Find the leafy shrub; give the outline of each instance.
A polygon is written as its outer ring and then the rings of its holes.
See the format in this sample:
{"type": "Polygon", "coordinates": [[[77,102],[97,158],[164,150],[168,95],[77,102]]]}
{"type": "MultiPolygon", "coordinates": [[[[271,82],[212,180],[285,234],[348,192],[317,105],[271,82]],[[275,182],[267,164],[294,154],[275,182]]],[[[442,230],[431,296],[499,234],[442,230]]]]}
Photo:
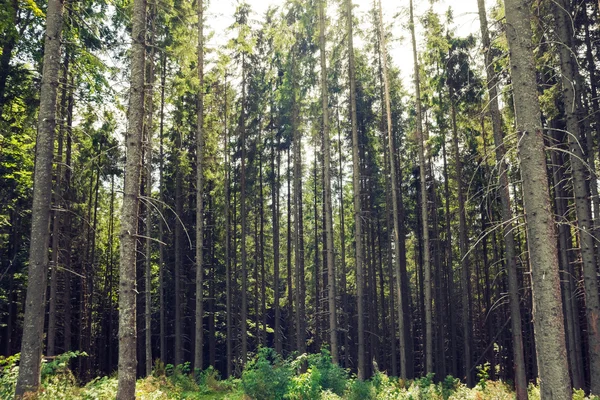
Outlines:
{"type": "Polygon", "coordinates": [[[17,365],[20,359],[20,353],[6,358],[4,357],[0,357],[0,399],[12,399],[14,395],[15,388],[18,375],[18,367],[17,365]]]}
{"type": "Polygon", "coordinates": [[[251,398],[257,400],[279,400],[283,399],[288,390],[290,384],[292,373],[292,369],[289,363],[283,360],[273,349],[267,348],[260,348],[256,356],[247,365],[242,375],[242,388],[245,394],[251,398]]]}
{"type": "Polygon", "coordinates": [[[316,354],[309,356],[308,361],[314,374],[318,374],[312,379],[317,379],[318,382],[322,390],[329,390],[334,393],[341,396],[346,391],[348,375],[346,371],[338,365],[332,362],[330,353],[326,348],[322,349],[320,354],[316,354]]]}
{"type": "Polygon", "coordinates": [[[56,356],[51,360],[53,361],[46,362],[42,364],[41,373],[41,377],[42,381],[51,376],[61,374],[70,373],[69,366],[69,362],[73,359],[79,357],[86,357],[89,355],[87,353],[78,351],[70,351],[56,356]]]}
{"type": "Polygon", "coordinates": [[[318,369],[309,368],[307,372],[293,377],[291,380],[288,393],[285,396],[286,399],[293,400],[316,400],[320,398],[321,387],[320,382],[321,377],[318,369]]]}
{"type": "Polygon", "coordinates": [[[367,381],[362,381],[357,379],[352,382],[347,397],[348,400],[375,400],[377,397],[377,393],[375,387],[371,383],[367,381]]]}

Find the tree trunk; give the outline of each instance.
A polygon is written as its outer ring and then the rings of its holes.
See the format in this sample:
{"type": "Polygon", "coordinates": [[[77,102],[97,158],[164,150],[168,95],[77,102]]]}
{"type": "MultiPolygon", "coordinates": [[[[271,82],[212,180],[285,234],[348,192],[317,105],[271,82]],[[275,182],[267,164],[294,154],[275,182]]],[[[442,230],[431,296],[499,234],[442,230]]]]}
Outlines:
{"type": "Polygon", "coordinates": [[[59,78],[61,37],[63,21],[63,5],[61,0],[49,0],[47,9],[43,67],[38,120],[38,129],[35,160],[31,234],[30,241],[28,284],[26,298],[20,365],[15,394],[16,398],[22,398],[26,392],[36,392],[40,385],[40,377],[43,340],[46,288],[49,259],[48,249],[50,233],[49,227],[52,198],[52,167],[54,147],[54,134],[56,123],[56,106],[59,78]]]}
{"type": "Polygon", "coordinates": [[[119,320],[119,359],[117,400],[129,400],[135,397],[136,363],[136,255],[140,185],[142,157],[141,143],[143,134],[144,116],[145,44],[146,4],[144,0],[134,0],[132,43],[131,81],[129,119],[129,131],[126,136],[127,159],[126,160],[122,210],[120,239],[121,245],[120,249],[119,320]]]}
{"type": "Polygon", "coordinates": [[[166,362],[166,327],[165,302],[164,295],[165,290],[164,283],[165,259],[164,230],[164,221],[162,216],[164,215],[165,190],[164,173],[164,116],[165,94],[166,72],[166,53],[161,54],[161,94],[159,132],[160,148],[159,173],[159,187],[160,195],[159,209],[160,213],[159,224],[159,296],[160,322],[160,356],[162,363],[166,362]]]}
{"type": "Polygon", "coordinates": [[[299,108],[298,89],[296,85],[295,71],[296,67],[292,59],[292,94],[293,98],[292,113],[292,131],[294,151],[294,192],[295,256],[296,290],[296,343],[297,351],[301,354],[306,353],[306,330],[305,295],[306,294],[305,283],[304,234],[302,179],[302,134],[299,128],[299,108]]]}
{"type": "Polygon", "coordinates": [[[421,220],[423,240],[423,253],[424,275],[423,279],[425,308],[425,373],[433,372],[433,346],[432,323],[431,273],[428,219],[428,200],[426,182],[426,169],[425,144],[423,135],[419,70],[415,32],[413,2],[414,1],[410,0],[410,26],[412,42],[414,65],[414,77],[415,92],[417,137],[419,149],[420,182],[421,204],[421,220]]]}
{"type": "Polygon", "coordinates": [[[536,82],[536,72],[533,54],[532,34],[530,19],[529,3],[524,0],[505,0],[507,35],[510,52],[510,63],[513,86],[517,130],[519,134],[518,154],[521,165],[521,176],[523,184],[523,196],[531,271],[536,346],[542,399],[570,399],[572,395],[569,377],[565,343],[564,322],[561,304],[560,282],[555,229],[550,201],[541,115],[536,82]]]}
{"type": "Polygon", "coordinates": [[[363,268],[364,254],[362,238],[362,216],[360,170],[359,142],[357,126],[356,93],[355,62],[354,58],[353,31],[352,0],[346,0],[348,48],[348,61],[350,92],[350,113],[352,130],[353,178],[353,187],[355,230],[354,234],[356,257],[355,261],[356,267],[356,277],[357,297],[358,327],[357,331],[358,341],[358,370],[357,377],[360,381],[365,379],[365,370],[366,366],[365,353],[364,300],[364,273],[363,268]]]}
{"type": "Polygon", "coordinates": [[[404,312],[402,278],[400,262],[401,258],[400,233],[399,207],[398,200],[398,181],[397,177],[396,164],[393,159],[395,152],[394,140],[392,130],[392,122],[389,79],[388,75],[387,56],[387,48],[383,26],[383,18],[382,13],[381,0],[378,0],[380,49],[382,56],[382,63],[384,87],[388,148],[388,152],[390,156],[390,161],[389,165],[390,169],[392,193],[393,218],[394,228],[393,234],[394,252],[394,267],[396,275],[396,294],[398,297],[398,325],[400,357],[400,376],[403,380],[407,378],[406,342],[404,323],[404,312]]]}
{"type": "Polygon", "coordinates": [[[241,188],[240,192],[241,214],[241,271],[242,291],[240,323],[241,323],[241,337],[242,343],[241,347],[242,367],[245,366],[248,357],[247,334],[247,257],[246,239],[247,231],[246,194],[246,138],[245,125],[246,81],[246,76],[245,53],[242,57],[242,93],[239,130],[240,128],[241,162],[241,188]]]}
{"type": "Polygon", "coordinates": [[[146,137],[146,172],[146,198],[145,245],[145,269],[144,274],[145,282],[144,286],[145,300],[145,311],[144,309],[145,319],[145,375],[149,377],[152,373],[152,306],[151,302],[152,284],[152,279],[151,274],[152,268],[152,215],[151,211],[152,191],[152,174],[153,170],[152,159],[153,149],[152,145],[154,109],[154,105],[153,100],[155,71],[154,59],[155,51],[154,44],[156,9],[156,5],[154,4],[148,20],[150,25],[150,53],[146,61],[147,69],[147,91],[145,100],[146,106],[146,123],[145,127],[146,137]]]}
{"type": "Polygon", "coordinates": [[[456,118],[456,106],[454,103],[454,93],[450,88],[452,125],[452,144],[453,154],[455,161],[455,178],[458,187],[457,191],[459,210],[459,245],[461,261],[461,285],[463,336],[463,361],[465,364],[465,374],[468,386],[472,387],[474,383],[472,369],[472,351],[471,347],[472,335],[472,325],[470,287],[471,279],[468,252],[468,237],[462,175],[462,162],[460,157],[458,141],[458,130],[456,118]]]}
{"type": "Polygon", "coordinates": [[[509,303],[511,319],[511,328],[513,351],[513,363],[515,367],[515,389],[518,400],[525,400],[528,398],[522,333],[518,279],[517,256],[513,230],[514,230],[513,216],[510,197],[507,166],[504,160],[506,151],[504,146],[501,115],[499,110],[496,74],[494,70],[493,56],[490,50],[490,42],[485,5],[485,0],[478,0],[479,15],[483,46],[485,53],[485,59],[489,105],[492,122],[496,160],[498,166],[499,188],[502,210],[503,234],[505,247],[509,289],[509,303]]]}
{"type": "Polygon", "coordinates": [[[331,162],[330,139],[329,108],[327,77],[327,65],[326,42],[325,36],[326,28],[325,0],[319,0],[319,37],[320,53],[321,75],[321,93],[323,120],[322,132],[324,175],[324,199],[325,243],[328,286],[329,330],[329,338],[332,361],[337,364],[339,361],[337,337],[336,280],[336,272],[335,268],[332,205],[331,182],[331,162]]]}
{"type": "Polygon", "coordinates": [[[224,144],[223,148],[224,156],[225,182],[224,186],[225,202],[224,209],[225,231],[225,256],[226,278],[226,347],[227,351],[226,358],[226,365],[227,377],[232,376],[233,346],[233,325],[231,285],[232,279],[231,264],[231,260],[230,256],[231,252],[230,211],[230,175],[229,154],[228,117],[228,105],[227,101],[228,97],[227,75],[225,75],[224,90],[224,123],[223,127],[224,133],[224,144]]]}
{"type": "Polygon", "coordinates": [[[204,134],[204,36],[203,32],[204,22],[203,18],[204,8],[204,4],[203,0],[198,0],[197,6],[198,18],[198,77],[199,81],[197,117],[196,158],[197,169],[196,184],[196,274],[195,284],[196,288],[195,309],[195,326],[194,367],[195,375],[203,369],[203,345],[204,343],[203,334],[203,245],[203,172],[204,134]]]}
{"type": "Polygon", "coordinates": [[[577,225],[580,242],[585,294],[586,313],[588,328],[588,348],[590,367],[591,393],[600,393],[600,303],[594,244],[589,182],[591,178],[585,161],[586,157],[582,148],[585,138],[581,136],[583,131],[579,121],[582,119],[581,106],[581,94],[577,85],[579,81],[578,77],[577,62],[573,57],[571,40],[574,34],[570,29],[572,22],[568,5],[561,0],[554,7],[555,27],[560,43],[559,49],[563,96],[566,118],[566,127],[570,152],[575,207],[577,219],[577,225]]]}

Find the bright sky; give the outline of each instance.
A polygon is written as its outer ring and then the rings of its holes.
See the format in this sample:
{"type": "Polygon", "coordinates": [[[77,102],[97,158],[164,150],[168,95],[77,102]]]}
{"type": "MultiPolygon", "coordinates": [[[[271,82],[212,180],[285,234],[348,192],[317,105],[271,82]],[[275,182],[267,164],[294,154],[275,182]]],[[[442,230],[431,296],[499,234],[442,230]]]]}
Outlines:
{"type": "MultiPolygon", "coordinates": [[[[394,28],[392,32],[394,36],[394,41],[388,44],[390,53],[396,66],[400,67],[405,86],[410,88],[413,68],[412,49],[407,30],[408,10],[409,0],[382,0],[383,15],[386,25],[391,24],[394,28]]],[[[441,0],[434,7],[442,16],[448,9],[450,5],[453,9],[455,26],[459,35],[466,35],[470,33],[479,34],[479,22],[477,10],[477,0],[441,0]]],[[[232,17],[239,0],[212,0],[209,5],[207,22],[210,30],[214,30],[215,34],[214,41],[220,43],[225,42],[227,33],[226,28],[234,22],[232,17]]],[[[247,0],[254,11],[253,19],[260,19],[269,6],[283,4],[284,0],[247,0]]],[[[373,5],[373,0],[353,0],[355,16],[362,20],[364,16],[373,5]]],[[[424,13],[429,6],[429,1],[414,0],[416,18],[424,13]]],[[[420,42],[417,23],[417,41],[420,42]]]]}

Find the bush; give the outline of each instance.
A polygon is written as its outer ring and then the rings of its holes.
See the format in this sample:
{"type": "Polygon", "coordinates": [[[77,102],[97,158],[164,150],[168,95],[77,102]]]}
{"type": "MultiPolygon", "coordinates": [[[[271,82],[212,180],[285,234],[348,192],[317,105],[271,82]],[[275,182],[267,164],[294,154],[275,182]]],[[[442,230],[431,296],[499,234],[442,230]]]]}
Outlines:
{"type": "Polygon", "coordinates": [[[308,362],[315,374],[315,378],[318,382],[322,390],[329,390],[338,395],[343,395],[346,389],[348,376],[347,372],[338,365],[332,362],[330,352],[326,349],[322,349],[320,354],[309,355],[308,362]]]}
{"type": "Polygon", "coordinates": [[[242,375],[242,388],[245,394],[251,398],[257,400],[279,400],[283,399],[288,390],[293,372],[289,363],[281,358],[273,349],[267,348],[260,348],[255,358],[248,363],[242,375]]]}
{"type": "Polygon", "coordinates": [[[350,387],[347,398],[349,400],[375,400],[377,397],[377,393],[375,388],[370,382],[366,381],[361,381],[357,379],[353,381],[350,387]]]}

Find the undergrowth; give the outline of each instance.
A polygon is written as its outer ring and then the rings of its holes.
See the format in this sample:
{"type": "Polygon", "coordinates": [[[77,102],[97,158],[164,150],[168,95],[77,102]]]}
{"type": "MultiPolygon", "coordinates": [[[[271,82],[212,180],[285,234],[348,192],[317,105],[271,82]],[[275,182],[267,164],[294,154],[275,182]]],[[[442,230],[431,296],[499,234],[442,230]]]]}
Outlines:
{"type": "MultiPolygon", "coordinates": [[[[136,398],[146,400],[171,400],[180,399],[203,400],[427,400],[511,400],[516,397],[512,388],[506,382],[489,380],[485,365],[480,367],[478,375],[479,381],[474,388],[469,388],[457,379],[449,376],[442,380],[436,380],[433,374],[414,380],[402,380],[377,371],[370,380],[361,381],[347,371],[332,362],[329,352],[325,349],[318,354],[302,355],[293,359],[284,359],[272,349],[261,347],[253,359],[248,362],[240,379],[221,379],[217,370],[211,367],[202,371],[193,371],[189,362],[176,367],[156,360],[151,376],[136,381],[136,398]]],[[[94,400],[115,399],[117,391],[117,375],[98,378],[81,387],[68,367],[74,357],[86,357],[86,353],[68,352],[45,362],[41,373],[42,386],[39,392],[27,398],[66,400],[94,400]]],[[[18,371],[19,355],[6,358],[0,357],[0,399],[13,400],[18,371]]],[[[528,391],[530,400],[540,400],[539,386],[531,384],[528,391]]],[[[573,400],[600,400],[596,396],[587,397],[583,391],[575,390],[573,400]]]]}

